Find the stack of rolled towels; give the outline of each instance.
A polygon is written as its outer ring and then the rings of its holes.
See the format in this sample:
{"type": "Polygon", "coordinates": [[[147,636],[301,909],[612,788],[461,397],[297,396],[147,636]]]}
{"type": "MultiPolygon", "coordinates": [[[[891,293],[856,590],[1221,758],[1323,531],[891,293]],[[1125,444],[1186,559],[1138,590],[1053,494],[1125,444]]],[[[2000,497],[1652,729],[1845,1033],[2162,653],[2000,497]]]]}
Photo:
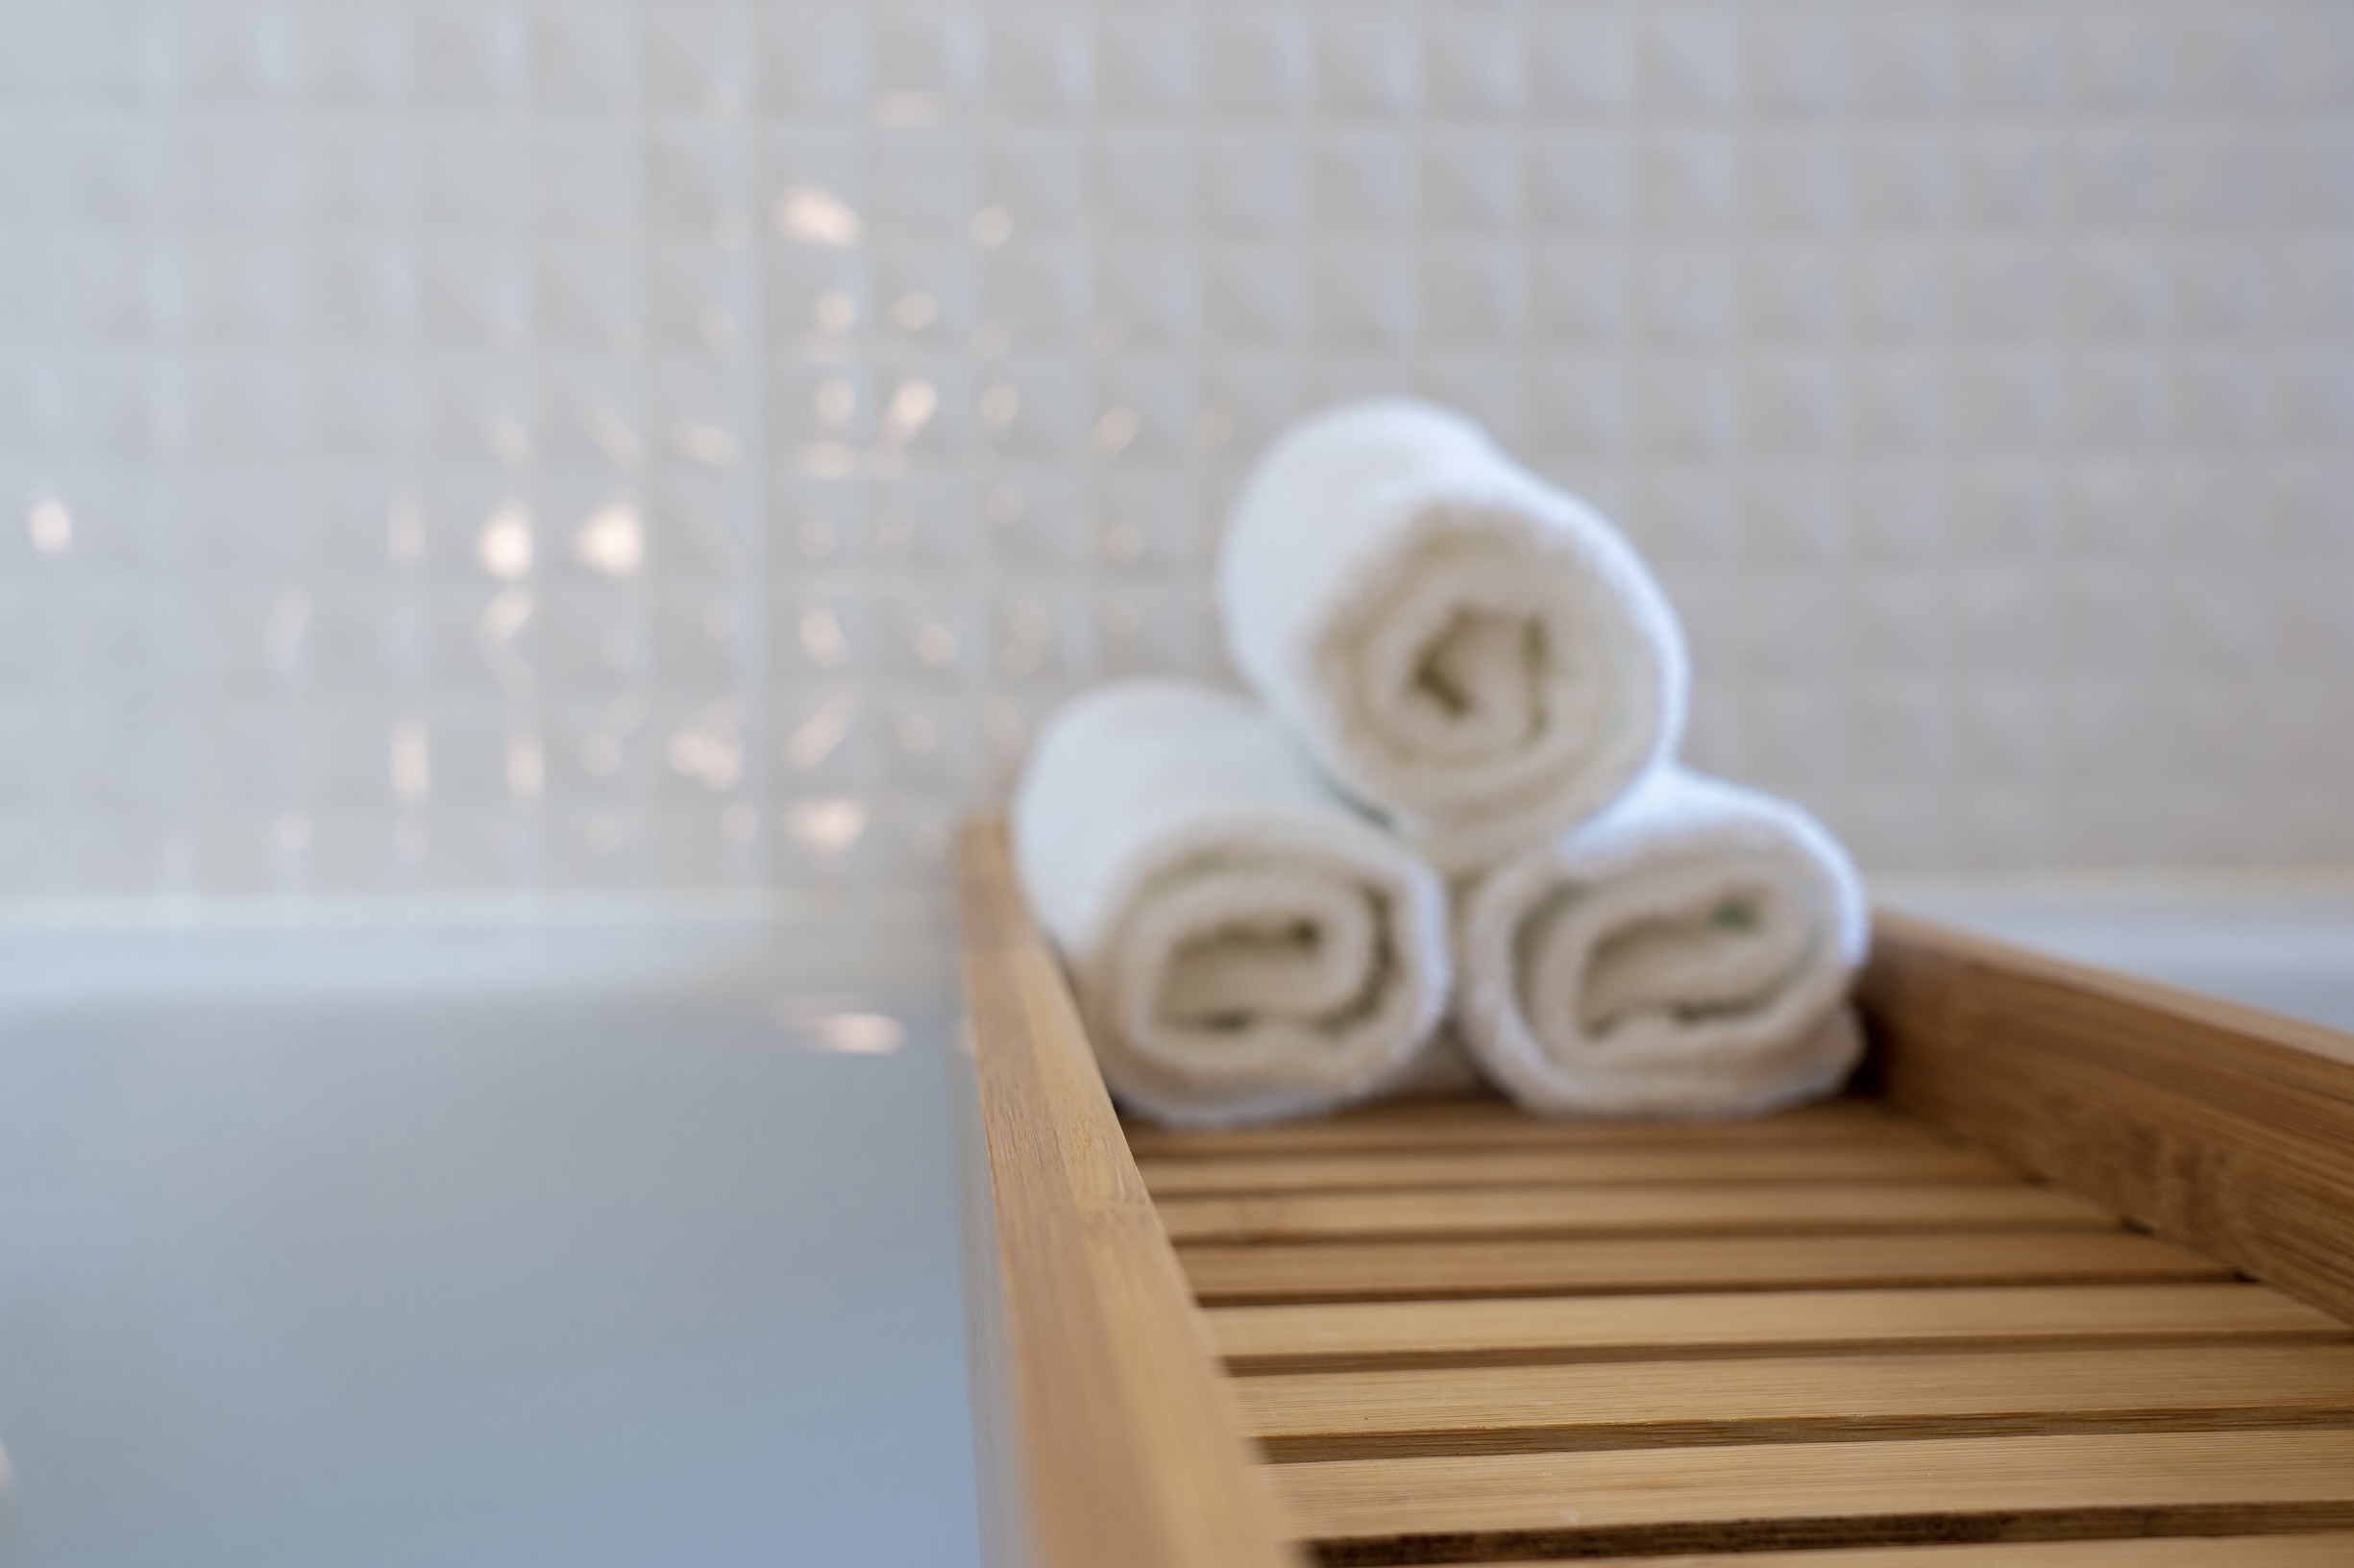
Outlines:
{"type": "Polygon", "coordinates": [[[1062,950],[1109,1089],[1133,1113],[1182,1126],[1226,1125],[1318,1113],[1439,1081],[1461,1058],[1525,1107],[1547,1114],[1709,1117],[1759,1113],[1834,1090],[1856,1063],[1861,1039],[1844,997],[1868,936],[1860,879],[1838,843],[1800,807],[1680,767],[1689,666],[1676,616],[1640,557],[1596,510],[1520,467],[1472,422],[1425,403],[1388,399],[1343,406],[1299,424],[1265,453],[1237,500],[1221,551],[1219,587],[1231,658],[1254,696],[1165,678],[1096,687],[1062,708],[1040,734],[1017,795],[1013,823],[1017,867],[1036,915],[1062,950]]]}

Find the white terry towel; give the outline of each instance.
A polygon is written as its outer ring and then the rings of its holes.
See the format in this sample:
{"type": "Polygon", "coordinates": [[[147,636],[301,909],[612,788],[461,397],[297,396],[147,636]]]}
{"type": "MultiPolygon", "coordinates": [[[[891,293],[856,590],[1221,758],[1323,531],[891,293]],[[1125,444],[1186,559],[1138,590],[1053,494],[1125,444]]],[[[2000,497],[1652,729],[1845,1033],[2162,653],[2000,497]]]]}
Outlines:
{"type": "Polygon", "coordinates": [[[1431,870],[1335,796],[1268,714],[1241,696],[1168,679],[1099,686],[1063,708],[1041,734],[1016,796],[1013,823],[1018,870],[1034,912],[1065,954],[1107,1085],[1120,1102],[1156,1119],[1183,1125],[1230,1124],[1320,1111],[1385,1091],[1410,1070],[1433,1040],[1450,990],[1445,888],[1431,870]]]}
{"type": "Polygon", "coordinates": [[[1857,872],[1836,840],[1795,804],[1672,767],[1654,774],[1602,817],[1503,866],[1467,892],[1458,910],[1459,1018],[1468,1045],[1491,1079],[1525,1107],[1548,1113],[1715,1116],[1758,1113],[1835,1090],[1860,1056],[1861,1037],[1843,997],[1868,943],[1868,912],[1857,872]]]}
{"type": "Polygon", "coordinates": [[[1344,790],[1381,812],[1432,864],[1451,875],[1482,869],[1604,808],[1644,772],[1673,754],[1684,723],[1689,667],[1678,621],[1652,576],[1621,535],[1590,506],[1522,469],[1469,420],[1426,403],[1383,399],[1334,408],[1292,429],[1263,456],[1234,506],[1218,565],[1228,645],[1238,670],[1344,790]]]}

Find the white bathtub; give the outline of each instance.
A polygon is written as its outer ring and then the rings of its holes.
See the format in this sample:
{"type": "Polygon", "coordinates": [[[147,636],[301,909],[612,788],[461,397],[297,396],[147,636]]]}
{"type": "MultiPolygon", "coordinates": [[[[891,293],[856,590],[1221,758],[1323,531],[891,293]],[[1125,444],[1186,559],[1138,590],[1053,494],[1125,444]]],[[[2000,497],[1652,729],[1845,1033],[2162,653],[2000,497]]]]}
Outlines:
{"type": "Polygon", "coordinates": [[[1880,902],[2058,955],[2207,992],[2336,1028],[2354,1031],[2354,884],[2318,880],[2275,882],[2175,879],[2167,881],[2023,884],[1888,883],[1875,889],[1880,902]]]}
{"type": "Polygon", "coordinates": [[[16,1470],[0,1556],[12,1568],[140,1568],[199,1561],[259,1568],[914,1562],[969,1564],[977,1555],[958,1231],[950,993],[936,934],[785,933],[743,919],[597,919],[548,925],[475,919],[147,930],[20,928],[0,943],[0,1437],[16,1470]]]}

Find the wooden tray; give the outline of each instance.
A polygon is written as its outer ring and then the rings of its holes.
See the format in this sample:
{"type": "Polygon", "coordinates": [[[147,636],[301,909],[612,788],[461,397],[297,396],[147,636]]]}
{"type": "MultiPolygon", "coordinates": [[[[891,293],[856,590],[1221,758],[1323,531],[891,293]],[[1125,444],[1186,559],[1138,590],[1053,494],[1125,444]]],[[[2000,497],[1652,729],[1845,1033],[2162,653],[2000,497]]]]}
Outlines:
{"type": "Polygon", "coordinates": [[[1059,968],[1016,891],[1000,824],[980,822],[961,845],[966,975],[996,1238],[976,1387],[1001,1389],[981,1425],[1004,1435],[1012,1477],[989,1531],[995,1558],[1067,1568],[1203,1568],[1610,1557],[1806,1568],[2354,1564],[2354,1038],[2029,955],[1884,915],[1860,993],[1876,1046],[1860,1096],[1756,1121],[1707,1127],[1537,1121],[1494,1099],[1402,1103],[1318,1122],[1214,1135],[1122,1127],[1106,1095],[1059,968]]]}

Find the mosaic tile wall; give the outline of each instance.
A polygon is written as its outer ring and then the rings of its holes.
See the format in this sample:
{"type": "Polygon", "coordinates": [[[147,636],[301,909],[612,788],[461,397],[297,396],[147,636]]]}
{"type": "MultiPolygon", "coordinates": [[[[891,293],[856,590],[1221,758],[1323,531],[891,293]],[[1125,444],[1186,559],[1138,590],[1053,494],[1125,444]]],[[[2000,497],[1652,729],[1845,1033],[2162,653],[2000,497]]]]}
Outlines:
{"type": "Polygon", "coordinates": [[[10,897],[781,888],[849,897],[932,879],[954,814],[1001,791],[1035,719],[1073,686],[1117,671],[1221,669],[1205,567],[1238,474],[1284,421],[1331,398],[1410,387],[1473,410],[1531,461],[1617,514],[1663,575],[1697,645],[1696,761],[1806,799],[1884,870],[2354,863],[2354,9],[2326,0],[1832,1],[1201,0],[1201,4],[33,3],[0,6],[0,887],[10,897]]]}

